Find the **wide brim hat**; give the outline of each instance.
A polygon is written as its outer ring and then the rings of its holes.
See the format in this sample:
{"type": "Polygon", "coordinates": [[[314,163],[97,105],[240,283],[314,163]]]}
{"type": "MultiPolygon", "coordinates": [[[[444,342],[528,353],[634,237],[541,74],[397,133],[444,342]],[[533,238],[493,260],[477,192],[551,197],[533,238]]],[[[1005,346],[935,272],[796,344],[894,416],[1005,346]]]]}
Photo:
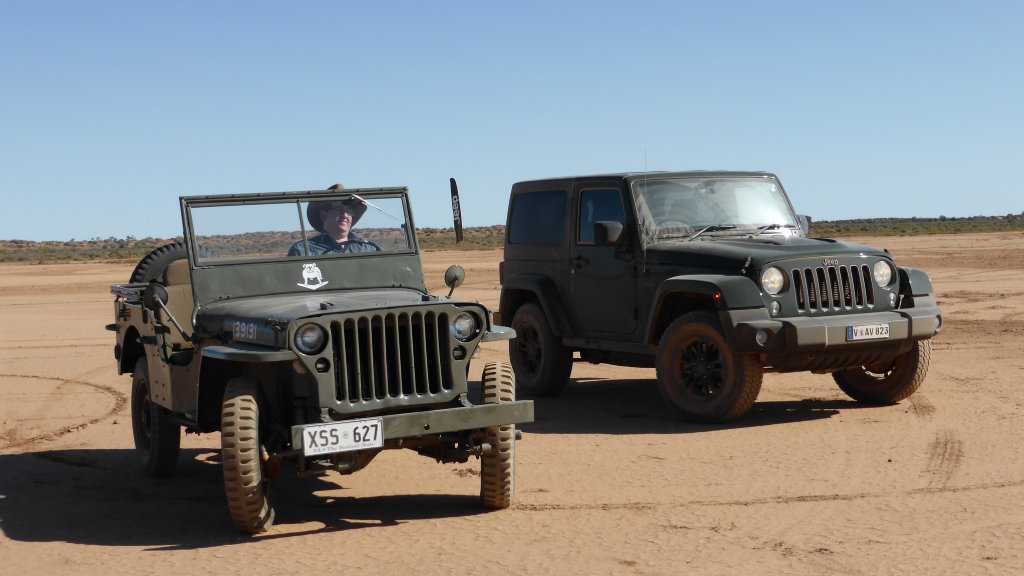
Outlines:
{"type": "MultiPolygon", "coordinates": [[[[325,200],[310,202],[307,207],[307,218],[310,224],[319,232],[324,233],[323,229],[322,212],[331,208],[344,207],[352,216],[352,225],[354,226],[367,210],[366,204],[357,198],[351,196],[344,199],[339,199],[325,200]]],[[[326,189],[333,191],[341,191],[345,188],[340,184],[335,184],[326,189]]]]}

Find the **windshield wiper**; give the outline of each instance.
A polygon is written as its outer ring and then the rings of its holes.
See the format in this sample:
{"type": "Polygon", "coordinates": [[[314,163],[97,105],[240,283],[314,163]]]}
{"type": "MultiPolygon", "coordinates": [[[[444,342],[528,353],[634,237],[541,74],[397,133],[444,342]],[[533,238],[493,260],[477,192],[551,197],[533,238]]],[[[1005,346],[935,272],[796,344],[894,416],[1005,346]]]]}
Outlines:
{"type": "Polygon", "coordinates": [[[390,213],[362,197],[356,194],[350,194],[350,198],[351,197],[374,209],[399,222],[403,222],[404,220],[395,216],[390,213]]]}
{"type": "Polygon", "coordinates": [[[677,233],[655,234],[652,238],[652,240],[657,240],[657,241],[670,239],[687,238],[692,234],[688,232],[686,233],[677,233]]]}
{"type": "Polygon", "coordinates": [[[707,232],[714,232],[734,229],[738,226],[734,225],[720,225],[717,224],[713,225],[709,225],[702,228],[695,233],[691,235],[687,238],[688,241],[692,241],[707,232]]]}
{"type": "Polygon", "coordinates": [[[757,227],[757,235],[763,234],[770,231],[774,230],[785,229],[794,229],[799,227],[793,224],[780,224],[774,223],[761,226],[757,227]]]}

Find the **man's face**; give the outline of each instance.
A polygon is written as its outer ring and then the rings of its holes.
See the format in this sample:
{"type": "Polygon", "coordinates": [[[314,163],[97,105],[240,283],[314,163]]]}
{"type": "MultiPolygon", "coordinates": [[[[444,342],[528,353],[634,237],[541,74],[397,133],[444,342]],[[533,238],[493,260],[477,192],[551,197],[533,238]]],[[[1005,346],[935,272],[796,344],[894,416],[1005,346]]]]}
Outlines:
{"type": "Polygon", "coordinates": [[[325,233],[336,239],[346,239],[351,228],[353,220],[352,212],[346,206],[336,206],[322,211],[323,226],[325,233]]]}

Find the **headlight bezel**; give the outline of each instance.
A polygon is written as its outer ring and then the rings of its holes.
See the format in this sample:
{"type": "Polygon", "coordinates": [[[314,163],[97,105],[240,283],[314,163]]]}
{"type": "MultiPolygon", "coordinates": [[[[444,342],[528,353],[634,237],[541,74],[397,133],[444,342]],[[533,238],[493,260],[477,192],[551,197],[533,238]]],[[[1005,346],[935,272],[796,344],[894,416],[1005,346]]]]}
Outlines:
{"type": "Polygon", "coordinates": [[[467,342],[472,340],[480,333],[481,325],[480,321],[475,314],[467,311],[460,311],[450,323],[450,332],[455,339],[461,342],[467,342]],[[467,326],[463,324],[469,330],[459,330],[460,321],[468,320],[471,323],[467,326]]]}
{"type": "Polygon", "coordinates": [[[872,277],[878,287],[885,288],[891,286],[896,275],[892,264],[886,260],[878,260],[872,266],[872,277]],[[883,269],[885,281],[880,280],[880,273],[883,269]]]}
{"type": "Polygon", "coordinates": [[[766,293],[772,296],[776,296],[784,291],[786,287],[786,275],[782,270],[774,266],[769,266],[763,270],[760,276],[760,282],[762,290],[766,293]],[[772,278],[767,277],[772,274],[772,278]]]}
{"type": "Polygon", "coordinates": [[[298,352],[307,355],[315,355],[321,353],[327,345],[327,337],[326,330],[321,326],[314,322],[310,322],[301,326],[295,330],[293,338],[293,345],[298,352]],[[309,332],[313,329],[319,338],[315,346],[308,347],[304,346],[303,335],[309,332]]]}

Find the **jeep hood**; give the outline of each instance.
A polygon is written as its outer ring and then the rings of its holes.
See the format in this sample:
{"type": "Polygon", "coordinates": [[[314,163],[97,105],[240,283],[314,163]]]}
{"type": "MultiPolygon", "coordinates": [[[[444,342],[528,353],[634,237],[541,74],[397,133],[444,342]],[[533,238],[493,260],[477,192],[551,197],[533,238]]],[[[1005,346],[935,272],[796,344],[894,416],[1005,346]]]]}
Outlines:
{"type": "Polygon", "coordinates": [[[647,250],[647,261],[652,264],[663,263],[708,268],[719,268],[735,271],[743,267],[750,257],[750,267],[754,269],[760,268],[772,262],[796,258],[851,255],[888,256],[881,250],[857,244],[824,239],[776,236],[730,238],[724,237],[701,239],[693,241],[679,240],[665,241],[650,245],[647,250]]]}
{"type": "MultiPolygon", "coordinates": [[[[415,289],[392,289],[344,290],[325,292],[312,292],[304,294],[285,294],[248,297],[217,302],[201,307],[196,314],[195,325],[201,334],[214,335],[232,332],[232,322],[249,322],[255,324],[257,332],[264,330],[283,332],[289,322],[301,318],[371,309],[406,306],[434,301],[415,289]]],[[[268,334],[264,337],[252,339],[260,343],[273,344],[273,339],[268,334]]]]}

